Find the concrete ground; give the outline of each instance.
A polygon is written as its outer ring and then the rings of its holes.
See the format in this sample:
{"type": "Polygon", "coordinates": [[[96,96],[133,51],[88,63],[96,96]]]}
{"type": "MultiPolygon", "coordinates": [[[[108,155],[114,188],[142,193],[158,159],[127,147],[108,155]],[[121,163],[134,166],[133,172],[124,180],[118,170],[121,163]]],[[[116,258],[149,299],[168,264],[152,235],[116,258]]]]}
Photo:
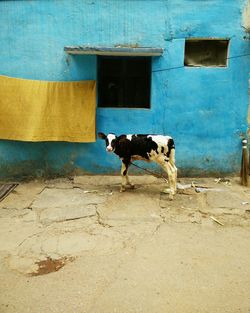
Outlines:
{"type": "Polygon", "coordinates": [[[201,179],[181,179],[181,189],[173,201],[168,201],[168,195],[160,192],[164,186],[162,180],[149,176],[133,177],[137,187],[124,193],[119,192],[120,177],[96,176],[85,176],[72,179],[61,179],[42,182],[36,181],[21,184],[0,203],[0,313],[47,313],[51,312],[80,313],[161,313],[250,312],[250,188],[240,186],[237,177],[229,180],[201,179]]]}

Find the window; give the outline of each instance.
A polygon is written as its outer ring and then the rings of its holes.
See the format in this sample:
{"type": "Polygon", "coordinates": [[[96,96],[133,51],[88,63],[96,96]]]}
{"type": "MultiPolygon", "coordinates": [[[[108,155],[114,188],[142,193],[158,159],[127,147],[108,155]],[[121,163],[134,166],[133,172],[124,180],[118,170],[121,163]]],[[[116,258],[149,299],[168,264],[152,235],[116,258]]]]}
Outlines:
{"type": "Polygon", "coordinates": [[[98,56],[98,107],[105,107],[128,108],[150,108],[150,98],[151,76],[151,57],[127,57],[105,56],[98,56]]]}
{"type": "Polygon", "coordinates": [[[184,66],[192,66],[196,67],[203,66],[210,67],[208,66],[215,67],[227,67],[228,48],[229,40],[213,39],[187,39],[185,43],[185,53],[184,66]]]}

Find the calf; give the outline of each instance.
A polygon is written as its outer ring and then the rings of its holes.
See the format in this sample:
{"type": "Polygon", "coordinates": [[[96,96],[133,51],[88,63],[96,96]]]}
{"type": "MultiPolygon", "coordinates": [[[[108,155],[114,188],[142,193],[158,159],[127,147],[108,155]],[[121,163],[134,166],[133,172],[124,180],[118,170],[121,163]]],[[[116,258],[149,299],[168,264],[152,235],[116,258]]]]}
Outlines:
{"type": "Polygon", "coordinates": [[[140,134],[134,135],[123,135],[117,136],[112,133],[106,135],[100,132],[97,136],[106,141],[106,151],[113,152],[118,155],[122,162],[121,174],[122,176],[122,183],[120,191],[125,191],[125,186],[128,185],[131,189],[135,186],[129,181],[128,174],[128,168],[132,161],[137,160],[143,160],[149,162],[153,161],[159,164],[164,169],[168,176],[170,189],[169,198],[172,200],[176,191],[177,169],[175,165],[175,148],[173,139],[169,136],[157,135],[144,135],[140,134]]]}

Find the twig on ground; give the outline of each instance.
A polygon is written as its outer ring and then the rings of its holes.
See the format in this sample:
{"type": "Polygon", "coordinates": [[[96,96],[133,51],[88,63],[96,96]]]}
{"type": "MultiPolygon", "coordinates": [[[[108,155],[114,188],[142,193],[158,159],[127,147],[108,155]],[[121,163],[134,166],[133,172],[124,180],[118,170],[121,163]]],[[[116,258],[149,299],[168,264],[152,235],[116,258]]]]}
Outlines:
{"type": "Polygon", "coordinates": [[[210,216],[211,219],[217,223],[222,226],[223,226],[225,225],[218,220],[212,216],[210,216]]]}

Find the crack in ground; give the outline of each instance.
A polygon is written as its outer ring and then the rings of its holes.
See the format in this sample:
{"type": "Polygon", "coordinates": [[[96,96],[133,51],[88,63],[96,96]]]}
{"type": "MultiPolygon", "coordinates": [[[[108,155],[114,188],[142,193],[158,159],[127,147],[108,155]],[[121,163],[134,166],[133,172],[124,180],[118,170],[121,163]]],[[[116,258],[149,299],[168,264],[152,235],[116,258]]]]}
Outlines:
{"type": "Polygon", "coordinates": [[[20,243],[18,245],[16,248],[17,249],[27,240],[35,236],[42,234],[45,230],[44,228],[43,230],[37,233],[31,235],[27,237],[20,243]]]}
{"type": "Polygon", "coordinates": [[[43,245],[43,241],[41,241],[40,244],[40,249],[41,253],[44,257],[48,257],[49,256],[47,252],[44,250],[43,245]]]}
{"type": "Polygon", "coordinates": [[[101,215],[98,211],[98,208],[96,211],[97,219],[97,223],[101,226],[105,228],[112,228],[113,226],[106,223],[102,221],[101,220],[101,215]]]}
{"type": "Polygon", "coordinates": [[[37,195],[39,195],[48,187],[44,186],[41,191],[37,192],[36,196],[34,198],[30,203],[27,208],[31,210],[33,210],[32,206],[36,200],[37,195]]]}
{"type": "Polygon", "coordinates": [[[57,221],[53,221],[50,225],[54,223],[61,223],[69,221],[84,219],[95,217],[97,214],[92,214],[94,215],[82,216],[83,217],[68,218],[61,220],[57,221]]]}
{"type": "Polygon", "coordinates": [[[153,232],[153,236],[154,235],[158,232],[162,225],[166,223],[167,221],[166,215],[165,217],[160,211],[160,214],[159,215],[162,221],[162,222],[158,224],[153,232]]]}

